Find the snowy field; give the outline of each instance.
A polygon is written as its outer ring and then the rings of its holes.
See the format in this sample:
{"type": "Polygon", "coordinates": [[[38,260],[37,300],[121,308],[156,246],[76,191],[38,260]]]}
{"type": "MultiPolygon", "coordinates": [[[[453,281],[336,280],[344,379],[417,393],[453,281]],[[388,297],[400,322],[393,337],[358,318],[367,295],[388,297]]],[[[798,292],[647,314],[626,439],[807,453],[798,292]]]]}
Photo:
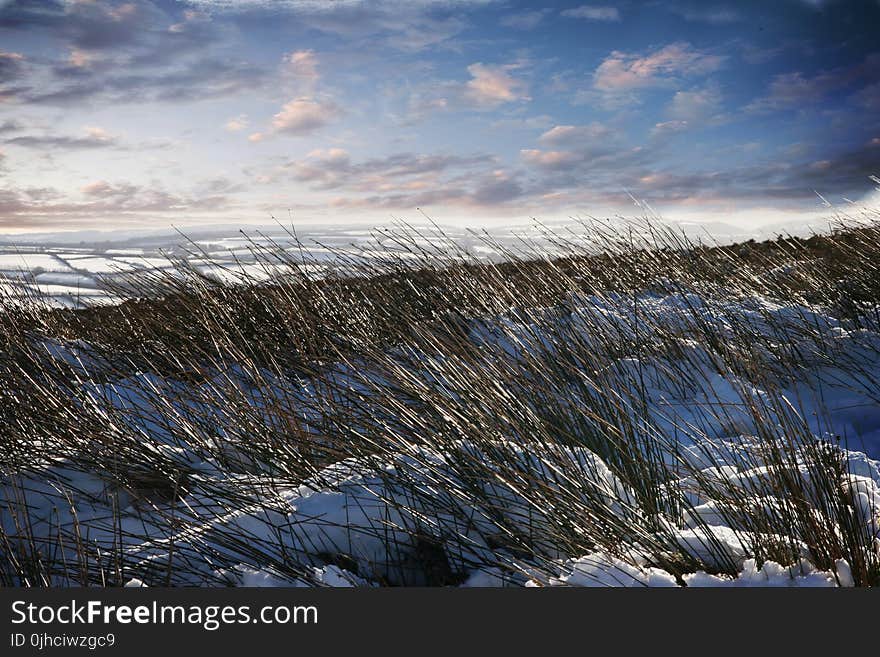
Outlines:
{"type": "MultiPolygon", "coordinates": [[[[349,256],[376,259],[392,256],[399,257],[404,250],[398,242],[379,231],[366,229],[362,226],[302,227],[295,233],[298,243],[294,244],[294,230],[270,226],[246,230],[247,236],[232,228],[195,229],[183,234],[168,232],[130,234],[125,232],[85,232],[0,236],[0,293],[15,297],[41,296],[43,300],[60,307],[80,308],[116,302],[118,298],[107,289],[135,274],[172,269],[172,260],[185,259],[207,276],[232,282],[241,278],[270,278],[277,272],[265,262],[265,254],[276,249],[286,251],[295,259],[305,256],[318,276],[344,252],[349,256]],[[388,250],[376,249],[377,244],[384,244],[388,250]]],[[[503,259],[505,249],[517,249],[521,240],[549,249],[554,246],[547,238],[547,231],[559,231],[560,227],[525,224],[521,226],[488,229],[492,244],[480,234],[454,227],[442,227],[443,232],[477,257],[496,260],[503,259]]],[[[802,226],[769,227],[758,231],[745,231],[720,223],[708,224],[681,224],[681,230],[692,237],[724,243],[773,235],[775,230],[787,233],[807,230],[802,226]]]]}
{"type": "MultiPolygon", "coordinates": [[[[672,279],[636,294],[577,290],[546,304],[486,312],[457,321],[455,333],[420,333],[408,344],[368,347],[305,371],[218,356],[192,376],[169,375],[149,367],[119,368],[110,349],[86,341],[40,338],[30,356],[50,383],[35,385],[44,404],[58,399],[101,437],[64,437],[57,427],[35,430],[29,447],[11,439],[4,469],[6,503],[0,509],[0,527],[8,544],[53,566],[34,567],[30,584],[113,583],[128,585],[349,586],[418,585],[499,586],[854,586],[876,576],[880,546],[880,304],[863,304],[857,312],[803,299],[781,299],[727,282],[701,286],[672,279]]],[[[68,276],[97,277],[115,263],[156,265],[148,247],[93,254],[36,253],[43,280],[17,279],[61,297],[75,280],[84,293],[92,288],[68,276]]],[[[226,251],[242,256],[239,242],[205,242],[212,259],[226,251]]],[[[801,265],[779,267],[786,276],[801,265]]]]}

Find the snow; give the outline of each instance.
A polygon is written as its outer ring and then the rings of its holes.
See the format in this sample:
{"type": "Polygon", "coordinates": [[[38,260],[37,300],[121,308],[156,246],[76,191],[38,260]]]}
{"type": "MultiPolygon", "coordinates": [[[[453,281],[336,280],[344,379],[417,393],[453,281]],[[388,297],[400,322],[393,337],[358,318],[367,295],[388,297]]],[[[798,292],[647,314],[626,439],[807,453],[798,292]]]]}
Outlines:
{"type": "MultiPolygon", "coordinates": [[[[552,563],[502,569],[518,560],[516,555],[500,555],[487,539],[499,525],[539,533],[556,521],[554,508],[536,509],[514,485],[487,479],[481,492],[496,503],[490,508],[475,507],[461,494],[468,486],[450,451],[475,463],[491,462],[488,446],[461,440],[436,449],[418,445],[377,459],[348,459],[329,465],[305,481],[278,480],[256,462],[231,475],[217,460],[238,455],[237,438],[222,433],[224,408],[210,409],[217,422],[217,452],[175,438],[163,419],[184,420],[190,405],[209,401],[224,377],[244,377],[239,371],[218,372],[217,380],[193,385],[142,372],[111,381],[82,383],[78,392],[83,400],[111,402],[121,430],[144,439],[144,447],[191,475],[191,492],[172,507],[142,510],[135,495],[116,490],[102,473],[78,471],[63,459],[33,470],[26,481],[33,533],[48,540],[61,528],[84,527],[94,545],[110,546],[123,535],[127,559],[142,571],[170,568],[178,585],[217,581],[239,586],[428,584],[428,574],[419,570],[420,545],[411,529],[430,540],[463,586],[643,586],[650,587],[853,586],[852,568],[842,559],[830,571],[817,568],[805,546],[797,563],[758,562],[750,553],[755,529],[704,493],[712,483],[733,486],[758,509],[774,509],[784,502],[770,495],[764,483],[774,473],[762,457],[768,432],[783,438],[791,427],[805,427],[818,440],[827,440],[846,465],[839,489],[852,502],[854,526],[876,540],[880,519],[880,405],[880,327],[855,326],[815,307],[782,305],[759,297],[727,299],[661,292],[639,296],[573,296],[567,314],[548,307],[555,320],[543,325],[524,322],[514,313],[471,323],[470,337],[491,359],[520,358],[539,351],[551,358],[566,337],[589,342],[601,330],[650,345],[661,342],[651,327],[674,327],[678,340],[676,357],[688,363],[693,377],[685,381],[670,364],[670,355],[658,349],[643,356],[623,355],[608,366],[622,387],[643,384],[644,401],[654,425],[676,448],[675,457],[690,469],[668,485],[678,487],[693,507],[681,520],[668,519],[668,532],[680,551],[705,566],[676,578],[634,542],[614,554],[602,549],[586,554],[555,554],[552,563]],[[710,323],[723,341],[747,326],[760,337],[749,356],[767,377],[762,384],[725,365],[696,340],[700,321],[710,323]],[[218,509],[217,491],[236,482],[249,482],[261,497],[230,509],[218,509]],[[781,366],[781,331],[796,345],[803,364],[802,375],[792,381],[781,366]],[[183,402],[171,409],[161,401],[168,390],[182,391],[183,402]],[[63,502],[67,488],[77,490],[76,514],[63,502]],[[124,511],[118,528],[112,520],[111,502],[124,511]],[[728,563],[736,564],[736,576],[715,574],[728,563]],[[761,423],[749,409],[755,406],[768,409],[761,423]],[[333,563],[335,555],[345,555],[346,564],[333,563]],[[404,471],[411,488],[400,487],[404,471]]],[[[598,455],[584,447],[560,447],[547,454],[513,436],[499,436],[491,449],[551,483],[561,467],[576,474],[580,489],[568,492],[571,499],[601,501],[610,518],[637,515],[636,496],[598,455]]],[[[94,366],[87,345],[61,342],[44,345],[49,354],[85,371],[94,366]]],[[[286,384],[267,375],[268,389],[252,387],[251,404],[262,414],[268,397],[286,384]]],[[[791,471],[809,487],[813,481],[803,453],[791,458],[791,471]]],[[[16,520],[2,504],[0,524],[13,533],[16,520]]],[[[104,266],[94,257],[75,265],[97,274],[104,266]]],[[[298,381],[303,389],[283,391],[299,400],[309,384],[298,381]]],[[[56,294],[59,286],[45,279],[45,288],[56,294]]],[[[127,586],[143,585],[141,577],[130,577],[127,586]]],[[[339,378],[353,375],[340,365],[339,378]]]]}
{"type": "Polygon", "coordinates": [[[597,553],[584,556],[564,565],[559,577],[551,578],[550,585],[598,587],[674,587],[678,586],[675,577],[659,568],[631,564],[606,554],[597,553]]]}
{"type": "Polygon", "coordinates": [[[755,559],[746,559],[742,571],[736,578],[712,575],[702,571],[686,575],[683,578],[688,587],[828,587],[853,585],[848,564],[843,560],[838,560],[837,571],[843,575],[835,578],[835,573],[820,571],[806,561],[794,566],[785,567],[769,559],[758,569],[755,559]]]}
{"type": "Polygon", "coordinates": [[[40,284],[65,286],[72,288],[83,288],[92,289],[98,287],[94,278],[80,274],[63,272],[62,273],[54,272],[46,272],[35,276],[35,281],[40,284]]]}
{"type": "Polygon", "coordinates": [[[20,252],[21,253],[0,252],[0,270],[17,271],[25,271],[39,269],[47,271],[70,271],[70,268],[53,255],[44,253],[20,252]]]}
{"type": "Polygon", "coordinates": [[[79,258],[71,262],[72,266],[81,271],[96,274],[111,274],[132,271],[138,267],[121,259],[102,257],[88,257],[86,258],[79,258]]]}

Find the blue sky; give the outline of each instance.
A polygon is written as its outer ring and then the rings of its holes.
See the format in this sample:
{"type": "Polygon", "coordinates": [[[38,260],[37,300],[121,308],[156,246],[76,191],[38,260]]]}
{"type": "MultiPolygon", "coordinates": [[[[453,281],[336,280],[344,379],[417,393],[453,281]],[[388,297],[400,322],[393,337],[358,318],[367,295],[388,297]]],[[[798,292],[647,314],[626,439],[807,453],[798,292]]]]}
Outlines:
{"type": "Polygon", "coordinates": [[[500,0],[242,0],[0,0],[0,232],[180,225],[199,223],[267,223],[271,216],[307,223],[384,222],[392,218],[418,219],[420,209],[440,222],[511,224],[540,219],[637,213],[631,195],[666,217],[751,224],[812,215],[820,206],[816,191],[835,204],[861,199],[875,188],[868,176],[880,174],[880,51],[873,26],[880,25],[880,0],[670,1],[523,2],[500,0]]]}

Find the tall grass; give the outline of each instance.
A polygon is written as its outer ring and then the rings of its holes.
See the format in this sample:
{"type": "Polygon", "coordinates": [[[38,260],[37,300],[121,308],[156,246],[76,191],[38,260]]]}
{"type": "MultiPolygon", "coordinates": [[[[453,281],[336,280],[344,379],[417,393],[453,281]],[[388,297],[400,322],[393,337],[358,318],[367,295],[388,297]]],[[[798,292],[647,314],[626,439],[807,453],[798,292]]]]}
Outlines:
{"type": "Polygon", "coordinates": [[[859,500],[865,484],[837,436],[819,440],[805,410],[821,409],[823,389],[840,384],[880,404],[875,364],[880,358],[880,225],[839,225],[826,235],[724,246],[697,243],[652,221],[620,227],[595,221],[506,248],[485,234],[472,236],[504,257],[479,259],[437,228],[377,231],[373,243],[357,252],[337,249],[330,269],[292,235],[283,243],[253,242],[251,260],[263,269],[228,264],[221,279],[176,260],[174,270],[142,274],[112,285],[122,304],[79,311],[53,309],[38,299],[6,301],[0,311],[0,582],[4,585],[121,585],[134,578],[152,585],[223,584],[242,566],[268,571],[290,582],[323,583],[316,569],[332,565],[357,578],[385,584],[458,584],[475,568],[489,569],[508,583],[550,583],[565,559],[603,553],[638,567],[659,566],[679,579],[698,570],[735,577],[747,557],[801,568],[802,559],[839,577],[843,559],[857,586],[880,584],[877,517],[859,500]],[[295,508],[305,493],[334,490],[346,500],[344,517],[306,517],[295,508]],[[784,392],[802,381],[815,397],[794,402],[784,392]],[[698,413],[678,402],[702,398],[698,413]],[[841,349],[839,325],[851,336],[841,349]]]}

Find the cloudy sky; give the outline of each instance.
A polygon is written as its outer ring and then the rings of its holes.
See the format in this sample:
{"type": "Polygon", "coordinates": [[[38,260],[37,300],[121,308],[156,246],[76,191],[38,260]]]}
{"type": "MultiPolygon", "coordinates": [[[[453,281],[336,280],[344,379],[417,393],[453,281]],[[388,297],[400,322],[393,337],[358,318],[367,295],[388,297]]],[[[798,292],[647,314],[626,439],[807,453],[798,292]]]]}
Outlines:
{"type": "Polygon", "coordinates": [[[0,0],[0,232],[217,223],[269,223],[271,216],[303,222],[334,223],[418,218],[418,208],[441,222],[502,224],[563,217],[638,212],[631,195],[667,217],[750,223],[816,212],[819,192],[834,204],[862,198],[875,187],[868,176],[880,174],[880,0],[682,0],[535,2],[493,0],[0,0]]]}

